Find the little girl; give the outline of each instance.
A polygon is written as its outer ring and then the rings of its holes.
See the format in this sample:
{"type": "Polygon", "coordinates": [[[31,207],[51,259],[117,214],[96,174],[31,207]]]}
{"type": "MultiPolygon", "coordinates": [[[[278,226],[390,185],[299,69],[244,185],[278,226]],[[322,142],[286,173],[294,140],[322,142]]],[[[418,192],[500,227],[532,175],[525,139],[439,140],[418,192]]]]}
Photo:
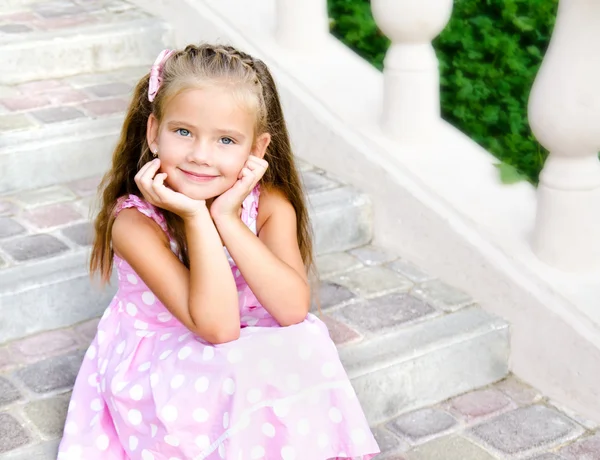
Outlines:
{"type": "Polygon", "coordinates": [[[109,171],[103,181],[102,206],[95,223],[96,234],[90,268],[108,282],[114,262],[119,282],[118,291],[99,322],[97,335],[87,351],[72,394],[58,458],[81,460],[124,460],[251,459],[282,460],[370,459],[380,452],[324,324],[309,312],[310,292],[306,274],[312,262],[307,210],[275,84],[265,64],[228,46],[190,46],[178,51],[163,50],[148,74],[137,85],[109,171]]]}

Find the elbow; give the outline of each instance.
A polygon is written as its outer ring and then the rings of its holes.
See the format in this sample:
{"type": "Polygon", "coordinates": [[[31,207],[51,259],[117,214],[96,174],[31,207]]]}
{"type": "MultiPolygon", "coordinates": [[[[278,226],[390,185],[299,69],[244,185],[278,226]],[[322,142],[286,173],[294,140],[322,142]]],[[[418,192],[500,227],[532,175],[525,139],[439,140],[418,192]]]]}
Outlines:
{"type": "Polygon", "coordinates": [[[197,330],[193,332],[206,341],[214,345],[224,344],[230,342],[237,340],[240,336],[240,330],[239,328],[236,330],[217,330],[211,331],[201,330],[203,331],[197,330]]]}
{"type": "Polygon", "coordinates": [[[280,318],[278,318],[278,323],[283,327],[291,326],[303,322],[306,318],[308,314],[310,307],[310,299],[308,299],[300,303],[299,305],[291,306],[286,313],[280,318]]]}
{"type": "Polygon", "coordinates": [[[205,322],[197,323],[196,321],[192,320],[193,327],[189,329],[196,335],[208,342],[214,345],[223,344],[237,340],[240,336],[240,332],[241,332],[239,323],[230,325],[229,327],[225,327],[221,324],[215,324],[209,327],[205,322]],[[202,327],[198,325],[202,323],[202,327]]]}

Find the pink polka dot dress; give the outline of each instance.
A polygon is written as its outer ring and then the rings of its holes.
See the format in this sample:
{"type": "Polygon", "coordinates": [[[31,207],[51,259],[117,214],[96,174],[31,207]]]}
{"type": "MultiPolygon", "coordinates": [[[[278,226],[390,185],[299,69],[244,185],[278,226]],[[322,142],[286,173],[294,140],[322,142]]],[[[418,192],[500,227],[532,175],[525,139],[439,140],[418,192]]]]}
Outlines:
{"type": "MultiPolygon", "coordinates": [[[[339,360],[337,350],[330,338],[326,327],[316,316],[309,314],[304,322],[288,327],[280,327],[253,295],[231,257],[227,254],[238,287],[241,325],[240,339],[230,343],[213,345],[190,332],[169,312],[125,261],[115,255],[114,261],[119,281],[118,290],[99,323],[97,333],[85,356],[73,390],[58,456],[58,460],[185,460],[190,459],[283,460],[371,459],[379,452],[355,393],[339,360]]],[[[167,232],[165,220],[159,210],[135,195],[120,200],[116,211],[133,207],[156,222],[167,232]]],[[[257,187],[243,203],[242,220],[255,234],[259,194],[257,187]]]]}

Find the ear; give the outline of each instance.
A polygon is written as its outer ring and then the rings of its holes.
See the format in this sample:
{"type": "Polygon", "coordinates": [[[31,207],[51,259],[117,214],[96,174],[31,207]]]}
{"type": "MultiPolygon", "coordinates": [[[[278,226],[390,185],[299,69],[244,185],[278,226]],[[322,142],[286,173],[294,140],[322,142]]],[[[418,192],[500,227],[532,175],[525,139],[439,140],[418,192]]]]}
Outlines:
{"type": "Polygon", "coordinates": [[[156,148],[158,148],[158,138],[159,124],[157,119],[154,114],[151,114],[148,119],[147,126],[147,142],[152,152],[156,148]]]}
{"type": "Polygon", "coordinates": [[[263,159],[265,155],[267,148],[271,141],[271,135],[268,133],[264,133],[258,136],[254,144],[251,154],[261,159],[263,159]]]}

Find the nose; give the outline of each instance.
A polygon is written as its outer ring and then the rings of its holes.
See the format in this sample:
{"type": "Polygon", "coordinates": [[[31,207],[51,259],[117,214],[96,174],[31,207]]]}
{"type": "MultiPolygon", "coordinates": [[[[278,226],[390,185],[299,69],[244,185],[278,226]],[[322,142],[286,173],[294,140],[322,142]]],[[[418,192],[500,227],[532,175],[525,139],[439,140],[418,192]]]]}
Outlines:
{"type": "Polygon", "coordinates": [[[192,145],[190,150],[187,156],[187,161],[199,164],[209,165],[211,164],[212,152],[211,147],[206,143],[201,142],[197,142],[192,145]]]}

